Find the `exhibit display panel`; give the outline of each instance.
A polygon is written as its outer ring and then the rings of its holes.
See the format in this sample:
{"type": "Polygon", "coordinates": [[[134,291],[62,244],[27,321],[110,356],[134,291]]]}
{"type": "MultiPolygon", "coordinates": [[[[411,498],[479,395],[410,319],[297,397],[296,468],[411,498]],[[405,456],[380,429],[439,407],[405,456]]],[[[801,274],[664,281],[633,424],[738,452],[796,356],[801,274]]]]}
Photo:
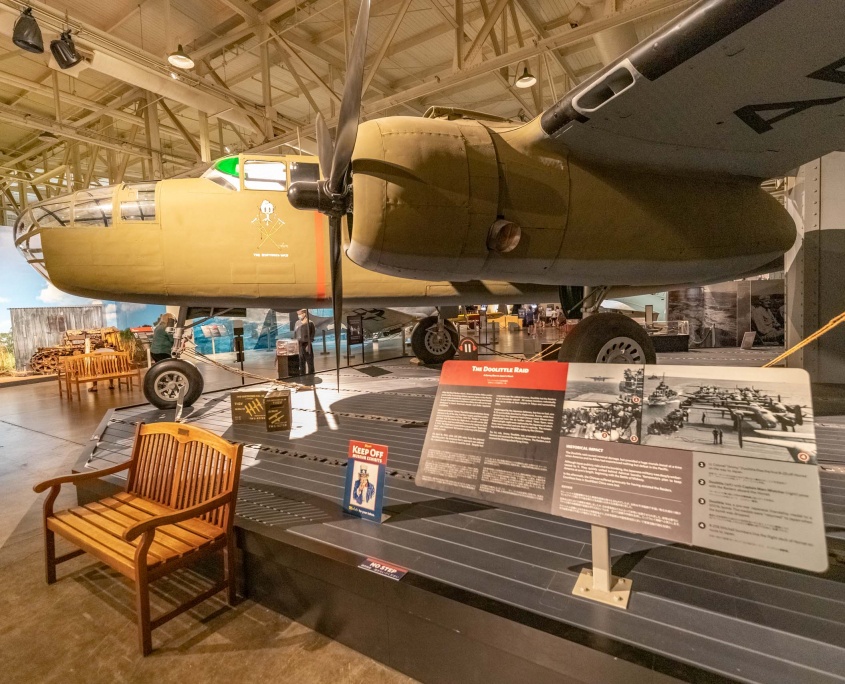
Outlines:
{"type": "Polygon", "coordinates": [[[802,370],[667,366],[646,366],[590,364],[539,364],[504,361],[455,361],[445,364],[417,476],[420,485],[497,504],[520,507],[599,525],[819,572],[828,568],[818,473],[809,376],[802,370]]]}

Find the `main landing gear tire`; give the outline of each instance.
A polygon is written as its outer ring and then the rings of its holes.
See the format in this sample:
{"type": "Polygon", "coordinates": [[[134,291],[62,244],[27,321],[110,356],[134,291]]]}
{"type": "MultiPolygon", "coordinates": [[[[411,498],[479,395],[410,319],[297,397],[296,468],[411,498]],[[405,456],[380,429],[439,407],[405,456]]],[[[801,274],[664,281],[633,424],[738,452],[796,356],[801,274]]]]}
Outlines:
{"type": "Polygon", "coordinates": [[[171,409],[176,407],[180,389],[183,387],[187,388],[182,406],[191,406],[201,395],[204,385],[204,380],[198,369],[192,364],[179,359],[170,359],[155,363],[147,372],[144,378],[143,389],[145,398],[153,405],[160,409],[171,409]]]}
{"type": "Polygon", "coordinates": [[[561,344],[558,360],[564,362],[635,364],[656,364],[656,355],[652,341],[641,326],[626,316],[615,313],[602,313],[589,316],[578,323],[561,344]]]}
{"type": "Polygon", "coordinates": [[[440,364],[453,358],[457,352],[459,340],[458,332],[451,322],[444,320],[442,331],[438,329],[438,316],[430,316],[420,321],[414,329],[411,338],[411,344],[414,354],[425,364],[440,364]]]}

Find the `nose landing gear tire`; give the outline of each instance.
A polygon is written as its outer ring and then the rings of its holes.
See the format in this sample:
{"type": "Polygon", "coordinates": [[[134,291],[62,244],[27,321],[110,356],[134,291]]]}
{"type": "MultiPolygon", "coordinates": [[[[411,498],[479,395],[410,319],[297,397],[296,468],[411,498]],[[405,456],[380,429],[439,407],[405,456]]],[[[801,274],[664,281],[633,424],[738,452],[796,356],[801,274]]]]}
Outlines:
{"type": "Polygon", "coordinates": [[[459,340],[459,335],[453,324],[447,320],[444,321],[442,331],[438,330],[438,316],[430,316],[420,321],[412,332],[411,341],[412,349],[416,357],[426,364],[440,364],[453,358],[457,352],[459,340]]]}
{"type": "Polygon", "coordinates": [[[202,392],[204,385],[204,380],[198,369],[189,362],[178,359],[169,359],[155,364],[148,370],[144,378],[143,389],[145,398],[153,405],[160,409],[170,409],[176,407],[180,389],[186,387],[183,406],[190,406],[198,399],[202,392]]]}
{"type": "Polygon", "coordinates": [[[564,362],[638,364],[656,364],[656,355],[652,341],[640,325],[626,316],[615,313],[602,313],[589,316],[576,325],[573,331],[566,337],[561,345],[558,360],[564,362]]]}

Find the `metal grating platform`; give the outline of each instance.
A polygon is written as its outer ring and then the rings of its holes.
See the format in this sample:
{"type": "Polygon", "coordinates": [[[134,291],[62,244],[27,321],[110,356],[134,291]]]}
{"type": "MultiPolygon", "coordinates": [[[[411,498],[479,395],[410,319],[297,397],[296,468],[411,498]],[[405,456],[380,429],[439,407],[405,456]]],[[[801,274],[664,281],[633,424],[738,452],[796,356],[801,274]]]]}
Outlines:
{"type": "MultiPolygon", "coordinates": [[[[243,523],[273,538],[297,538],[359,556],[374,556],[408,567],[415,575],[470,594],[510,612],[508,616],[529,624],[537,615],[602,640],[599,649],[613,643],[634,648],[663,661],[686,665],[671,675],[698,682],[690,673],[749,682],[845,682],[845,424],[821,420],[817,426],[824,506],[833,567],[823,577],[622,533],[610,535],[616,573],[634,579],[634,593],[627,613],[570,595],[578,573],[590,560],[589,526],[516,509],[495,508],[453,498],[415,486],[414,477],[437,384],[438,372],[400,362],[380,365],[391,373],[372,377],[344,370],[339,393],[327,375],[314,391],[294,395],[294,428],[289,435],[231,426],[227,391],[203,396],[185,419],[247,445],[237,512],[243,523]],[[390,446],[385,502],[392,519],[380,526],[347,517],[340,511],[348,439],[364,439],[390,446]]],[[[85,456],[85,466],[97,468],[126,459],[135,421],[172,420],[172,412],[156,411],[147,405],[115,411],[104,419],[98,443],[85,456]]]]}

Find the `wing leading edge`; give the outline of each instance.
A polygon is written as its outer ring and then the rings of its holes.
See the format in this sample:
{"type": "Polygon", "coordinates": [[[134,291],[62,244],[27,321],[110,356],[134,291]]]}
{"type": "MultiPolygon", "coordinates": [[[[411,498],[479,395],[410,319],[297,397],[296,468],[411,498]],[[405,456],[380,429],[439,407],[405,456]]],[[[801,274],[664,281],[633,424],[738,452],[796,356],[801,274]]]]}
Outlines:
{"type": "Polygon", "coordinates": [[[541,114],[540,124],[545,133],[577,157],[609,164],[647,167],[668,172],[699,172],[765,178],[776,176],[834,150],[845,148],[845,4],[840,0],[702,0],[541,114]]]}

